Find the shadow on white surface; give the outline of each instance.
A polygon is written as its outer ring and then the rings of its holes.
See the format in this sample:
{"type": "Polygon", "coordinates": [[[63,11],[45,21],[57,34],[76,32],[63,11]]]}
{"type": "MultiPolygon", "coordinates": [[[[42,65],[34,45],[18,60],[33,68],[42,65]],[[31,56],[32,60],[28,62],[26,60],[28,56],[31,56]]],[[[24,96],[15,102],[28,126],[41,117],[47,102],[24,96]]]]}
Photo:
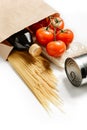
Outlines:
{"type": "Polygon", "coordinates": [[[79,87],[76,87],[72,85],[68,79],[69,78],[64,78],[63,81],[65,87],[67,91],[70,95],[70,96],[74,98],[77,97],[81,96],[82,95],[87,94],[87,84],[83,85],[79,87]]]}

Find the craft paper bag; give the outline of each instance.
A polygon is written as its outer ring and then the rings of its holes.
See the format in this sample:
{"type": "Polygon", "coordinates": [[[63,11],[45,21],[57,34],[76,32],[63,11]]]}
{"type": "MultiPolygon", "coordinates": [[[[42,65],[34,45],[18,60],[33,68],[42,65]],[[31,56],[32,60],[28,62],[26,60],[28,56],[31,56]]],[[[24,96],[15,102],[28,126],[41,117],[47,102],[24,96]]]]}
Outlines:
{"type": "Polygon", "coordinates": [[[41,0],[0,0],[0,43],[1,41],[0,46],[0,54],[4,59],[8,59],[7,58],[9,54],[13,48],[13,47],[8,45],[7,43],[3,44],[2,42],[10,36],[15,33],[23,29],[28,26],[33,24],[39,21],[52,14],[56,13],[56,11],[51,7],[43,1],[41,0]]]}

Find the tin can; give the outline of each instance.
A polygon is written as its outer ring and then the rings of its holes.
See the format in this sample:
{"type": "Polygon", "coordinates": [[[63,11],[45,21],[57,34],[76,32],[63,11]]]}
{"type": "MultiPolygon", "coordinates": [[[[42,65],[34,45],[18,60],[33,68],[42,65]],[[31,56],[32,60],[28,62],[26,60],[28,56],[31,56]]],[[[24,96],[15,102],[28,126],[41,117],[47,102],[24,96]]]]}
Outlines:
{"type": "Polygon", "coordinates": [[[84,55],[81,55],[77,57],[71,58],[67,58],[65,61],[65,71],[67,76],[69,80],[73,85],[77,87],[81,86],[85,84],[87,84],[87,54],[82,54],[84,55]]]}

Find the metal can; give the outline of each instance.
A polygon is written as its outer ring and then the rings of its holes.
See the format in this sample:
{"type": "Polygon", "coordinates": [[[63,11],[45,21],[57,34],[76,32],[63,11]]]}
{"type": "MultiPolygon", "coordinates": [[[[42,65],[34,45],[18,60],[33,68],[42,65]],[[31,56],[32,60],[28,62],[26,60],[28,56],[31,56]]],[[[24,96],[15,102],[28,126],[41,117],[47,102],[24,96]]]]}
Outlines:
{"type": "Polygon", "coordinates": [[[77,87],[81,86],[85,84],[87,84],[87,54],[85,54],[72,58],[67,58],[65,61],[65,71],[67,76],[69,80],[73,85],[77,87]]]}

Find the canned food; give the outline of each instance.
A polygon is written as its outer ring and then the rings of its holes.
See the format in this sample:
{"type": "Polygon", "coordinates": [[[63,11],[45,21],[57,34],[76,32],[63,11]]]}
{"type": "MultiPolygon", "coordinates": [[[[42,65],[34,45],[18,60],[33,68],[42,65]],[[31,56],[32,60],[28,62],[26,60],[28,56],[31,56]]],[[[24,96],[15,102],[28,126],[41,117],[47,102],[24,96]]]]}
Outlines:
{"type": "Polygon", "coordinates": [[[74,86],[78,87],[84,85],[82,84],[87,84],[87,54],[83,54],[85,55],[81,55],[77,57],[71,58],[67,58],[65,61],[65,71],[67,76],[69,80],[74,86]]]}

